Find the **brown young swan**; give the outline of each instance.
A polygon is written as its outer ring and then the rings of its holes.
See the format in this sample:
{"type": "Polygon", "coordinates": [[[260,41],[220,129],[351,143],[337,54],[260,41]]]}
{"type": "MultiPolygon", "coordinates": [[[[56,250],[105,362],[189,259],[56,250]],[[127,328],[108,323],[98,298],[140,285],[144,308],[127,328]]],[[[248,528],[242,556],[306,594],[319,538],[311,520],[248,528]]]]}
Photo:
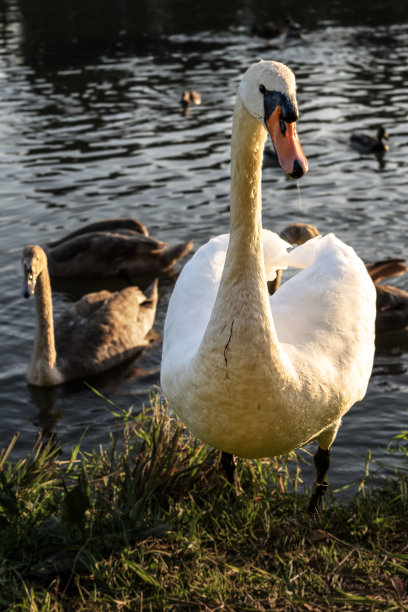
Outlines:
{"type": "Polygon", "coordinates": [[[148,344],[147,336],[153,325],[157,303],[157,280],[151,287],[150,294],[146,295],[137,287],[128,287],[119,292],[100,291],[86,295],[67,309],[56,322],[54,327],[51,288],[46,255],[39,245],[29,245],[23,250],[22,261],[24,273],[23,296],[27,298],[35,293],[37,318],[35,343],[27,374],[28,383],[39,386],[50,386],[96,374],[112,367],[135,354],[148,344]]]}
{"type": "Polygon", "coordinates": [[[128,280],[136,279],[145,276],[155,277],[167,272],[183,257],[190,251],[193,245],[192,241],[170,245],[149,236],[146,227],[136,219],[128,218],[111,218],[88,224],[65,236],[44,246],[47,255],[49,272],[52,277],[103,278],[121,276],[128,280]]]}
{"type": "Polygon", "coordinates": [[[308,511],[316,513],[327,485],[325,478],[329,463],[330,451],[343,415],[365,394],[372,367],[374,350],[375,290],[363,263],[353,250],[331,234],[287,252],[288,244],[275,234],[262,229],[261,184],[262,155],[268,131],[271,136],[282,168],[288,175],[298,178],[307,170],[307,163],[300,147],[295,122],[298,117],[294,75],[288,67],[274,61],[264,61],[251,66],[244,75],[239,87],[233,120],[231,154],[230,234],[214,238],[200,248],[182,270],[171,297],[165,322],[161,374],[161,386],[170,404],[197,437],[223,451],[224,464],[228,466],[230,480],[234,479],[233,456],[253,457],[276,456],[317,440],[318,448],[315,457],[317,476],[308,511]],[[292,264],[303,269],[271,296],[267,295],[267,280],[272,278],[274,268],[292,264]]]}

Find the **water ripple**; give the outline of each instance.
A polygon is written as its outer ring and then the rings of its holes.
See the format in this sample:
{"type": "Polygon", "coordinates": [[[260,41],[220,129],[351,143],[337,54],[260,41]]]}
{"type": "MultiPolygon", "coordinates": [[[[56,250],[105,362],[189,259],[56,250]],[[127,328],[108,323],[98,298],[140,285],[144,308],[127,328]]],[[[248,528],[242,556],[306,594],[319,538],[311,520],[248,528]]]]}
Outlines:
{"type": "MultiPolygon", "coordinates": [[[[407,174],[408,49],[405,44],[408,27],[348,28],[323,23],[309,32],[301,44],[272,46],[249,36],[245,29],[164,37],[157,49],[147,48],[132,56],[116,52],[89,63],[38,70],[20,63],[11,66],[10,37],[0,40],[0,78],[3,86],[0,102],[0,245],[2,341],[0,402],[8,409],[2,420],[4,441],[10,438],[18,428],[23,430],[16,452],[26,452],[39,428],[53,426],[61,439],[72,443],[89,424],[91,439],[103,442],[115,420],[104,405],[83,386],[65,388],[42,396],[26,386],[25,372],[34,333],[33,303],[21,300],[20,251],[29,242],[44,243],[86,222],[113,216],[127,215],[141,218],[154,236],[172,242],[194,238],[196,248],[213,235],[228,231],[229,215],[228,206],[231,120],[237,82],[249,63],[261,57],[278,59],[291,65],[297,74],[300,113],[299,132],[311,171],[300,181],[300,200],[296,185],[275,168],[263,168],[264,225],[278,231],[292,221],[303,220],[315,223],[322,232],[334,231],[366,259],[405,256],[408,223],[406,214],[407,174]],[[354,152],[348,142],[352,131],[374,131],[384,124],[390,135],[390,149],[383,161],[354,152]],[[197,89],[203,102],[184,117],[179,101],[183,89],[197,89]]],[[[363,465],[353,455],[363,456],[374,439],[380,449],[406,424],[406,394],[408,390],[408,344],[399,333],[391,342],[401,350],[391,354],[383,340],[378,346],[375,369],[367,397],[345,418],[336,446],[332,476],[338,485],[349,481],[363,465]]],[[[129,373],[106,384],[110,397],[125,407],[144,397],[158,381],[161,345],[158,341],[153,351],[145,354],[129,373]]],[[[172,282],[162,283],[156,329],[160,335],[172,282]]],[[[57,314],[70,302],[71,294],[57,289],[53,295],[57,314]]],[[[403,276],[393,282],[406,287],[403,276]]],[[[384,451],[376,450],[378,458],[384,458],[384,451]]]]}

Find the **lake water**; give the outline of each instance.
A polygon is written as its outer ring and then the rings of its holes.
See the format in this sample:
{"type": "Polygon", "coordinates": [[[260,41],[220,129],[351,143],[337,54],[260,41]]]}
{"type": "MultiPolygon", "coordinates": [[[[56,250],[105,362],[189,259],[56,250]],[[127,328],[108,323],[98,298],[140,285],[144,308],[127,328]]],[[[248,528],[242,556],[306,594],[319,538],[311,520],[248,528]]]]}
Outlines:
{"type": "MultiPolygon", "coordinates": [[[[126,14],[95,15],[95,30],[89,27],[90,18],[78,2],[70,14],[46,12],[48,2],[8,1],[0,8],[0,305],[0,399],[1,446],[7,446],[16,431],[22,432],[13,456],[22,456],[30,449],[39,431],[55,431],[60,442],[74,445],[86,430],[85,447],[105,444],[116,421],[107,404],[80,382],[47,391],[27,386],[25,374],[33,343],[35,323],[34,302],[22,299],[21,251],[27,243],[46,243],[88,222],[115,216],[133,216],[145,223],[151,235],[169,242],[194,239],[194,250],[214,235],[229,231],[228,196],[231,122],[237,84],[248,65],[261,58],[279,60],[291,66],[297,76],[300,117],[297,127],[311,170],[300,182],[300,190],[276,168],[265,167],[263,177],[264,226],[277,231],[298,220],[314,223],[322,233],[333,231],[367,260],[406,256],[407,241],[408,75],[408,8],[390,2],[359,10],[351,3],[333,4],[330,14],[323,2],[295,16],[308,27],[302,41],[266,40],[250,35],[251,25],[267,18],[267,4],[261,3],[258,15],[252,5],[227,5],[224,17],[214,21],[215,5],[198,6],[195,21],[188,5],[179,4],[178,12],[144,8],[146,35],[140,35],[140,25],[127,2],[119,3],[126,14]],[[382,160],[354,152],[347,142],[352,131],[374,131],[383,124],[390,134],[390,150],[382,160]],[[184,117],[179,100],[184,88],[200,91],[203,103],[184,117]]],[[[395,463],[384,450],[392,436],[407,428],[408,358],[408,331],[379,335],[374,368],[366,398],[347,414],[335,442],[330,477],[334,487],[345,485],[363,473],[365,452],[370,449],[375,460],[395,463]]],[[[138,410],[159,380],[162,328],[173,279],[162,279],[155,330],[159,336],[152,348],[128,367],[97,379],[98,390],[125,409],[132,405],[138,410]]],[[[83,292],[96,288],[94,283],[55,284],[54,305],[56,316],[83,292]]],[[[408,289],[408,276],[395,279],[392,283],[408,289]]],[[[284,19],[283,3],[278,17],[284,19]]]]}

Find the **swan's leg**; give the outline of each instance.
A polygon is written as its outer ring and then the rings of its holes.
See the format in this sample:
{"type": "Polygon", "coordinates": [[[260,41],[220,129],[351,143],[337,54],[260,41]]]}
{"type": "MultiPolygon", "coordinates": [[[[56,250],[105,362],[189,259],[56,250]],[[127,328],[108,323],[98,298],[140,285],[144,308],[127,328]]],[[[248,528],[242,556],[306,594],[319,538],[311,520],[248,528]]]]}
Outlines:
{"type": "Polygon", "coordinates": [[[315,515],[319,514],[324,493],[325,494],[328,487],[328,483],[325,479],[330,463],[330,456],[331,452],[330,449],[325,450],[320,448],[319,446],[314,456],[314,462],[316,470],[316,479],[313,486],[313,491],[307,510],[308,513],[315,515]]]}
{"type": "Polygon", "coordinates": [[[222,451],[221,458],[221,463],[225,471],[226,476],[228,481],[232,484],[234,484],[236,477],[236,461],[233,455],[229,453],[222,451]]]}
{"type": "Polygon", "coordinates": [[[234,488],[237,494],[242,490],[239,483],[237,474],[236,469],[236,458],[232,454],[222,451],[221,458],[221,463],[225,471],[227,479],[234,488]]]}
{"type": "Polygon", "coordinates": [[[314,456],[314,462],[316,470],[316,478],[313,486],[312,495],[307,510],[307,512],[313,515],[319,515],[323,497],[328,487],[328,483],[326,477],[330,464],[330,459],[331,453],[330,448],[336,436],[339,427],[341,423],[341,419],[340,419],[330,427],[319,435],[317,439],[318,444],[318,448],[314,456]]]}

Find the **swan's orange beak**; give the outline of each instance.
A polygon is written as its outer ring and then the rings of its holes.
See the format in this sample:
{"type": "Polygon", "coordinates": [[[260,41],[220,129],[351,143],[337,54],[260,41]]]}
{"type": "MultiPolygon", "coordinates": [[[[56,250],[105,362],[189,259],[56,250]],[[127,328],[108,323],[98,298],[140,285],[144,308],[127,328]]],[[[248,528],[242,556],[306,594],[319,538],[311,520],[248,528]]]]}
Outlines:
{"type": "Polygon", "coordinates": [[[308,162],[302,150],[298,136],[295,121],[290,123],[285,122],[281,117],[282,109],[278,104],[275,109],[266,120],[266,124],[279,159],[280,165],[286,174],[294,178],[299,178],[308,171],[308,162]]]}

